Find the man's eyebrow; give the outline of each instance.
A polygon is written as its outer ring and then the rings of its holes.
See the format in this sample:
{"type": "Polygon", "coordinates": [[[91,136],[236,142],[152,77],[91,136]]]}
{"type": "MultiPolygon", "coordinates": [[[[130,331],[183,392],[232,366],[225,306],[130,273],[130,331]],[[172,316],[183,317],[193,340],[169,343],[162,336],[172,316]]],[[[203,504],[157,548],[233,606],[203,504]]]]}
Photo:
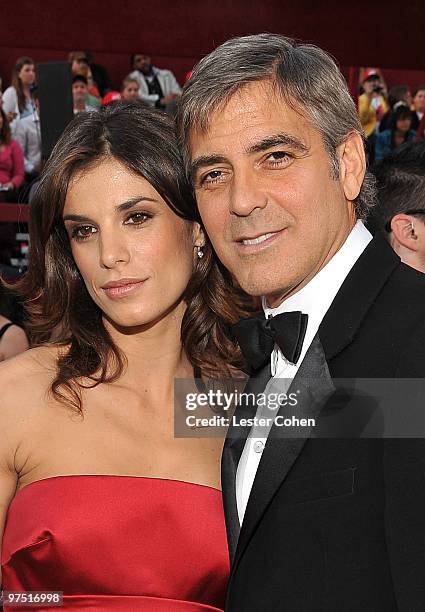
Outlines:
{"type": "MultiPolygon", "coordinates": [[[[155,203],[159,201],[156,199],[144,196],[136,196],[116,206],[115,209],[116,212],[124,212],[130,209],[137,204],[141,202],[151,202],[155,203]]],[[[72,221],[81,222],[94,223],[93,220],[88,217],[81,215],[70,214],[63,217],[63,221],[72,221]]]]}
{"type": "Polygon", "coordinates": [[[274,147],[279,146],[289,147],[290,148],[301,153],[307,153],[309,149],[301,140],[286,133],[276,133],[278,134],[271,135],[264,138],[252,145],[246,150],[247,154],[250,154],[262,152],[274,147]]]}
{"type": "Polygon", "coordinates": [[[191,163],[191,173],[194,177],[198,171],[203,168],[208,166],[213,165],[220,163],[228,163],[229,160],[224,156],[217,154],[213,154],[209,155],[204,155],[197,158],[191,163]]]}
{"type": "MultiPolygon", "coordinates": [[[[282,146],[290,148],[301,153],[307,153],[310,149],[301,140],[286,133],[278,133],[266,137],[245,149],[247,154],[251,154],[265,151],[276,146],[282,146]]],[[[191,165],[191,173],[194,177],[198,171],[203,168],[220,163],[229,163],[229,160],[225,156],[218,154],[212,154],[208,155],[203,155],[195,159],[191,165]]]]}

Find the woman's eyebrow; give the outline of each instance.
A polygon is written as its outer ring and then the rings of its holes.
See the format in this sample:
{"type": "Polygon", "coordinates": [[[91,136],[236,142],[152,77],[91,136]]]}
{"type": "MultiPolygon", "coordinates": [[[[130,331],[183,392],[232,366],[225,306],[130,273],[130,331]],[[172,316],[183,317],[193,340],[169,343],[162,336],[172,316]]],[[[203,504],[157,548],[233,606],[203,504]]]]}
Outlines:
{"type": "MultiPolygon", "coordinates": [[[[115,209],[116,212],[124,212],[130,209],[137,204],[144,201],[156,203],[159,201],[157,199],[144,196],[136,196],[116,206],[115,209]]],[[[94,221],[88,217],[83,215],[73,214],[68,214],[63,216],[63,221],[72,221],[81,222],[94,223],[94,221]]]]}
{"type": "Polygon", "coordinates": [[[71,214],[67,214],[69,215],[64,215],[63,220],[64,222],[67,221],[85,222],[89,223],[93,223],[93,220],[92,220],[88,217],[81,215],[71,214]]]}
{"type": "Polygon", "coordinates": [[[141,202],[148,202],[157,203],[158,201],[157,199],[148,197],[146,196],[136,196],[116,206],[115,209],[118,212],[124,212],[130,209],[135,205],[141,202]]]}

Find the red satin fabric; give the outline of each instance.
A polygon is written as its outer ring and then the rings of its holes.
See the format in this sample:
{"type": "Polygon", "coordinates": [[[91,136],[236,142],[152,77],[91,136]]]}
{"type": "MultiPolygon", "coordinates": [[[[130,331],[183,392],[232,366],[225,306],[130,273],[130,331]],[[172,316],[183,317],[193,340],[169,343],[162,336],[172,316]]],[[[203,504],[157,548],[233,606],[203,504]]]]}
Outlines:
{"type": "Polygon", "coordinates": [[[4,591],[64,591],[64,609],[93,610],[141,610],[149,612],[197,612],[223,610],[229,567],[221,493],[210,487],[173,480],[137,477],[97,476],[60,476],[34,482],[17,493],[9,508],[4,534],[1,559],[4,591]]]}

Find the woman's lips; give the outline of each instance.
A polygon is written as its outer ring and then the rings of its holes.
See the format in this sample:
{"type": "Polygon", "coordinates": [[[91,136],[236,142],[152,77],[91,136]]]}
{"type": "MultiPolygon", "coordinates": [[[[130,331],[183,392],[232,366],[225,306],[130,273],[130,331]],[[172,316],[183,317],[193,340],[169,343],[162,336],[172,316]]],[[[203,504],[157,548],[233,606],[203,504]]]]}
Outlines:
{"type": "Polygon", "coordinates": [[[141,287],[145,282],[145,280],[138,281],[130,281],[114,285],[106,286],[102,288],[108,297],[114,299],[125,297],[141,288],[141,287]]]}

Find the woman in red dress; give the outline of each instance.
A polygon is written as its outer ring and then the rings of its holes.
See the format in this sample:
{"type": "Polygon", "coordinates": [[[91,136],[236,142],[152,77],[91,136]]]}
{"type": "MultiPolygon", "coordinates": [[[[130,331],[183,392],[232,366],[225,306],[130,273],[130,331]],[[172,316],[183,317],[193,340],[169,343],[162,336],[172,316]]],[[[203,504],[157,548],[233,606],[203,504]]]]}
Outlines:
{"type": "Polygon", "coordinates": [[[68,127],[55,148],[43,174],[32,205],[30,265],[22,284],[35,335],[43,339],[54,330],[57,338],[0,365],[0,421],[0,529],[3,533],[2,558],[2,588],[6,591],[62,591],[64,609],[197,612],[222,610],[229,566],[220,488],[221,438],[174,438],[174,378],[193,378],[195,370],[207,377],[225,375],[240,364],[237,348],[227,336],[228,326],[244,314],[243,305],[217,262],[198,220],[191,216],[193,196],[185,178],[172,124],[167,117],[144,106],[117,104],[98,113],[81,114],[68,127]]]}

